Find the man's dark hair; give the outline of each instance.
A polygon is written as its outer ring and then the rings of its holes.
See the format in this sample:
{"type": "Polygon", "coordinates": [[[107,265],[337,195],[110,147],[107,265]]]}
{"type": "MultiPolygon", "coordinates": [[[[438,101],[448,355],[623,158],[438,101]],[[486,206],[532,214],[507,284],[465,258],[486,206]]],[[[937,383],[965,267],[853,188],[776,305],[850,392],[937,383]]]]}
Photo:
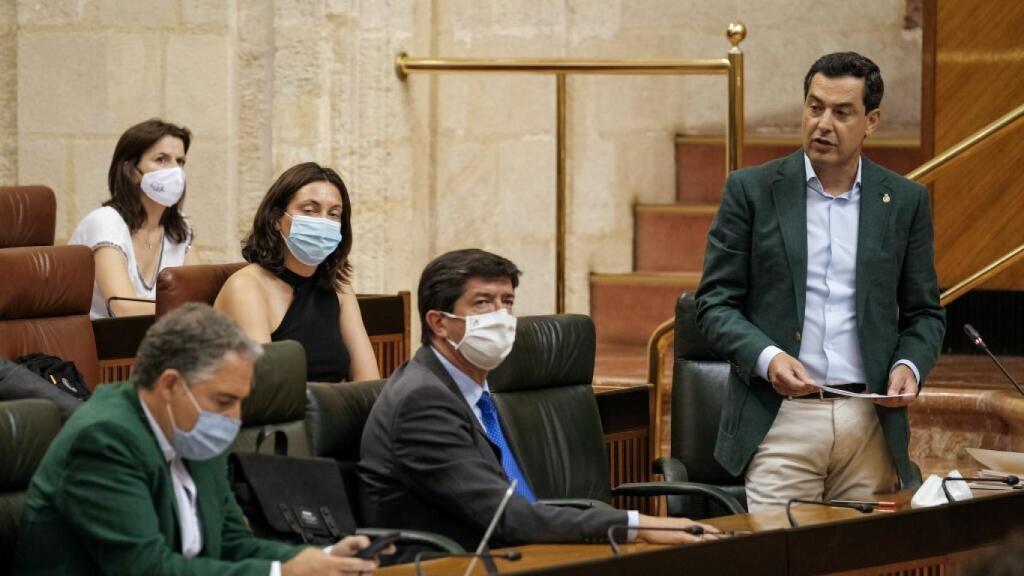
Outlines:
{"type": "Polygon", "coordinates": [[[426,321],[427,312],[431,310],[453,312],[454,304],[463,295],[468,279],[476,277],[486,279],[509,279],[514,289],[518,286],[520,271],[513,262],[495,254],[478,249],[463,249],[446,253],[436,258],[426,266],[421,276],[418,287],[418,306],[421,322],[421,341],[425,346],[430,344],[433,333],[426,321]]]}
{"type": "Polygon", "coordinates": [[[884,92],[884,86],[879,67],[871,60],[855,52],[838,52],[822,56],[813,64],[805,76],[804,87],[804,99],[806,100],[813,77],[819,72],[829,78],[835,78],[850,76],[864,80],[864,84],[862,97],[866,113],[879,108],[884,92]]]}

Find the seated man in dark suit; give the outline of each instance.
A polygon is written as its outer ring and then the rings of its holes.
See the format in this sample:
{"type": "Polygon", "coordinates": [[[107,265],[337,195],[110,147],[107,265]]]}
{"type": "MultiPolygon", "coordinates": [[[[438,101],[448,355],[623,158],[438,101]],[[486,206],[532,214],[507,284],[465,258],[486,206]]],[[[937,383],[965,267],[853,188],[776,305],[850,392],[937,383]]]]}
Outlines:
{"type": "MultiPolygon", "coordinates": [[[[685,532],[644,530],[659,527],[681,528],[695,524],[688,519],[646,517],[634,511],[559,508],[538,503],[506,440],[487,387],[487,374],[509,354],[515,337],[515,317],[510,314],[520,271],[510,260],[479,250],[459,250],[442,255],[426,266],[417,288],[423,347],[386,383],[369,416],[362,438],[359,471],[364,492],[361,499],[368,524],[431,531],[448,535],[468,549],[475,549],[512,479],[519,479],[518,486],[494,532],[494,545],[552,542],[595,542],[605,540],[610,525],[629,525],[634,536],[653,542],[666,543],[693,542],[697,538],[685,532]]],[[[715,528],[703,526],[711,534],[715,528]]]]}
{"type": "Polygon", "coordinates": [[[374,569],[375,562],[348,557],[370,544],[365,537],[346,538],[329,549],[304,548],[256,538],[246,525],[228,483],[225,454],[240,428],[241,401],[250,393],[254,360],[263,351],[228,318],[206,305],[188,304],[168,314],[150,329],[140,346],[130,383],[104,385],[73,415],[54,440],[34,476],[26,498],[19,538],[16,574],[218,574],[245,575],[354,574],[374,569]]]}

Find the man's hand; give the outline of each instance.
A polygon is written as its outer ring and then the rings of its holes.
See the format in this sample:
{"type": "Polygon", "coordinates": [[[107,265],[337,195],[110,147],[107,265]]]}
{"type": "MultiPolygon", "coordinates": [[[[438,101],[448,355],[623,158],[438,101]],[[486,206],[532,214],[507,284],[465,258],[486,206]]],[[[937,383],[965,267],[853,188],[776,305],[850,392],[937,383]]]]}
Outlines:
{"type": "Polygon", "coordinates": [[[894,397],[874,400],[876,404],[891,408],[896,408],[909,405],[917,399],[918,383],[912,370],[906,364],[898,364],[890,373],[887,394],[894,397]],[[899,394],[913,394],[910,396],[894,396],[899,394]]]}
{"type": "Polygon", "coordinates": [[[816,392],[820,389],[815,386],[806,369],[797,359],[781,351],[771,361],[768,368],[768,377],[775,391],[782,396],[800,396],[816,392]]]}
{"type": "MultiPolygon", "coordinates": [[[[346,537],[331,547],[331,554],[335,556],[346,557],[354,556],[360,551],[370,546],[371,542],[367,536],[352,536],[346,537]]],[[[379,555],[391,555],[395,553],[396,547],[392,544],[380,552],[379,555]]]]}
{"type": "Polygon", "coordinates": [[[692,543],[719,538],[720,530],[710,525],[697,523],[687,518],[658,517],[645,515],[640,515],[637,535],[638,539],[655,544],[673,544],[692,543]],[[689,527],[699,528],[703,534],[693,534],[680,530],[653,530],[653,528],[667,528],[680,529],[689,527]]]}
{"type": "MultiPolygon", "coordinates": [[[[325,553],[321,548],[306,548],[290,560],[282,564],[282,576],[327,576],[346,576],[372,572],[377,566],[377,561],[339,556],[345,551],[351,550],[348,546],[340,546],[347,538],[333,547],[330,554],[325,553]],[[335,550],[338,548],[342,548],[336,554],[335,550]]],[[[363,537],[356,537],[364,540],[367,546],[369,542],[363,537]]]]}

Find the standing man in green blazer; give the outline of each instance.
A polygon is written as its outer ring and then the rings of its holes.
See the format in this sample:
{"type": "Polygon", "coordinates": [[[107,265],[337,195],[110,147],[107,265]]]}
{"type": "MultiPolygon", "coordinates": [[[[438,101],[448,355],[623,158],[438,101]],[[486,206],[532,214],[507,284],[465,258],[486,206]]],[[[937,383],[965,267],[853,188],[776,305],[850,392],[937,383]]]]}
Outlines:
{"type": "Polygon", "coordinates": [[[805,76],[802,118],[802,151],[760,166],[738,170],[729,176],[718,214],[709,233],[702,279],[696,298],[698,323],[704,337],[732,366],[714,455],[732,475],[744,474],[750,511],[783,506],[789,498],[830,499],[867,499],[872,493],[920,484],[920,472],[908,457],[909,429],[907,410],[937,359],[945,327],[934,266],[932,225],[926,189],[862,157],[863,142],[879,125],[883,83],[878,66],[861,55],[849,52],[822,56],[805,76]],[[887,396],[871,400],[821,391],[818,385],[887,396]]]}
{"type": "Polygon", "coordinates": [[[364,536],[346,538],[327,550],[299,547],[256,538],[245,523],[228,483],[225,453],[239,431],[241,402],[250,392],[254,361],[263,351],[228,318],[206,305],[190,304],[173,311],[156,323],[141,343],[130,383],[105,385],[64,425],[35,473],[26,498],[20,530],[15,572],[19,574],[105,574],[248,575],[353,574],[374,570],[375,562],[349,557],[370,543],[364,536]]]}

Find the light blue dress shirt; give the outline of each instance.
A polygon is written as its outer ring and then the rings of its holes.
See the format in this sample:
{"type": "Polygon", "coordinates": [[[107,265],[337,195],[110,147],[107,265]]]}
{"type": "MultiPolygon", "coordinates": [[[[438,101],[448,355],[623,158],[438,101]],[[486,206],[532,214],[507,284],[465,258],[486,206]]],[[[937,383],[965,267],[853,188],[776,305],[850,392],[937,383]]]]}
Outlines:
{"type": "MultiPolygon", "coordinates": [[[[805,367],[814,383],[829,385],[867,383],[857,331],[855,286],[861,191],[861,162],[859,162],[853,187],[845,193],[834,197],[825,191],[805,153],[807,233],[807,278],[803,329],[798,359],[805,367]]],[[[768,346],[759,356],[756,367],[758,374],[767,380],[769,363],[782,350],[775,346],[768,346]]],[[[916,381],[920,382],[919,372],[911,361],[902,359],[893,365],[905,364],[913,371],[916,381]]]]}
{"type": "MultiPolygon", "coordinates": [[[[482,387],[460,370],[435,348],[431,347],[431,349],[446,370],[453,379],[481,426],[485,430],[480,410],[476,405],[485,390],[489,393],[489,384],[485,381],[482,387]]],[[[636,536],[636,531],[639,525],[639,512],[635,510],[628,510],[628,540],[634,540],[636,536]]]]}

